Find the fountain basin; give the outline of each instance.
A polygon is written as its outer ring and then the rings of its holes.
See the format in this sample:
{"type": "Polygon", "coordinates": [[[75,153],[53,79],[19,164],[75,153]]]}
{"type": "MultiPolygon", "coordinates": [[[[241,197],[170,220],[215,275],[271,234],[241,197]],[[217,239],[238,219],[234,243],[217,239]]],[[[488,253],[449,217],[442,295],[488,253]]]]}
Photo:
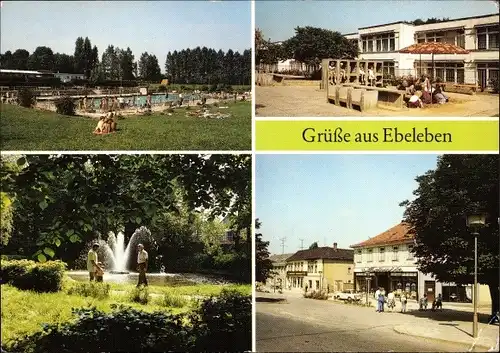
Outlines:
{"type": "Polygon", "coordinates": [[[115,271],[111,270],[113,271],[109,271],[109,273],[114,274],[128,274],[131,272],[125,271],[115,271]]]}

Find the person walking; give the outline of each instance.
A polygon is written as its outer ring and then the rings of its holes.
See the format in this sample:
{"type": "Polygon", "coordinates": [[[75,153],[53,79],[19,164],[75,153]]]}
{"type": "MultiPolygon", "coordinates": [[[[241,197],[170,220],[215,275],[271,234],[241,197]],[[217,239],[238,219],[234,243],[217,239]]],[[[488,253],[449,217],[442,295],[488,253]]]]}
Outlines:
{"type": "Polygon", "coordinates": [[[137,261],[138,265],[137,269],[139,273],[139,275],[137,287],[140,287],[141,284],[145,285],[143,286],[148,286],[146,275],[148,264],[148,253],[144,250],[144,246],[142,244],[138,244],[137,248],[138,250],[138,254],[137,261]]]}
{"type": "Polygon", "coordinates": [[[384,310],[384,305],[385,299],[384,295],[380,292],[377,299],[378,307],[377,312],[383,312],[384,310]]]}
{"type": "Polygon", "coordinates": [[[402,305],[401,310],[402,313],[405,313],[406,311],[407,298],[407,294],[404,292],[403,292],[400,297],[401,305],[402,305]]]}

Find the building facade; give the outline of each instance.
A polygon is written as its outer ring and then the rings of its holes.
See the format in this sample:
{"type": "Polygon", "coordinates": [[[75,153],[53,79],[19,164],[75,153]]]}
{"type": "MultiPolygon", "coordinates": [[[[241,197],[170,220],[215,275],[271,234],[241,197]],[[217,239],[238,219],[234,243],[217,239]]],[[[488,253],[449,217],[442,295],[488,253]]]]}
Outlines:
{"type": "Polygon", "coordinates": [[[287,254],[271,255],[269,258],[273,265],[272,274],[267,278],[266,282],[266,286],[270,287],[274,289],[280,288],[281,289],[286,289],[286,272],[287,264],[286,260],[294,254],[290,253],[287,254]]]}
{"type": "Polygon", "coordinates": [[[298,251],[286,260],[286,289],[297,292],[301,292],[313,290],[318,291],[332,292],[345,290],[354,288],[354,277],[353,250],[337,248],[337,244],[335,242],[332,247],[320,247],[312,249],[298,251]]]}
{"type": "Polygon", "coordinates": [[[60,79],[62,83],[67,83],[77,79],[81,80],[85,79],[85,75],[83,74],[62,73],[61,73],[55,73],[54,76],[60,79]]]}
{"type": "Polygon", "coordinates": [[[487,87],[492,79],[498,79],[499,65],[499,18],[498,14],[487,15],[456,19],[430,24],[415,25],[404,22],[399,22],[360,28],[357,33],[344,34],[346,38],[357,43],[360,51],[359,58],[366,60],[384,61],[384,74],[388,76],[396,76],[411,75],[418,76],[427,73],[446,82],[472,84],[476,83],[483,87],[487,87]],[[413,44],[423,42],[443,42],[450,43],[468,50],[470,54],[454,55],[434,54],[434,73],[431,55],[419,55],[398,53],[400,50],[413,44]]]}
{"type": "Polygon", "coordinates": [[[373,291],[382,286],[388,293],[395,291],[397,296],[403,291],[409,294],[411,299],[417,299],[426,292],[430,302],[438,295],[442,293],[442,284],[429,275],[425,275],[417,269],[416,262],[412,252],[414,241],[412,236],[408,232],[409,228],[406,223],[401,223],[388,230],[368,240],[352,246],[355,252],[354,257],[355,266],[354,271],[355,290],[366,292],[368,286],[373,291]]]}
{"type": "MultiPolygon", "coordinates": [[[[472,285],[459,286],[453,283],[444,283],[437,281],[431,274],[425,274],[418,270],[413,252],[414,239],[412,235],[408,233],[409,228],[407,224],[401,223],[386,231],[361,243],[351,246],[354,250],[354,282],[355,290],[364,292],[368,289],[373,293],[379,286],[390,292],[394,291],[397,297],[404,291],[409,294],[410,299],[418,299],[426,292],[429,302],[442,293],[443,301],[472,302],[472,285]]],[[[488,285],[479,285],[478,303],[485,306],[492,305],[488,285]]]]}

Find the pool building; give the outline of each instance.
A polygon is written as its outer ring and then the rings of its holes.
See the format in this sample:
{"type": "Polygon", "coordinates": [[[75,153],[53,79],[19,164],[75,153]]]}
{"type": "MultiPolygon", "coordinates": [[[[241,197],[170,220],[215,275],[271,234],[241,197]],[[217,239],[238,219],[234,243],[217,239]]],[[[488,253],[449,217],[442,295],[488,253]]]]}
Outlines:
{"type": "MultiPolygon", "coordinates": [[[[384,76],[388,77],[392,76],[396,77],[406,75],[418,76],[427,73],[446,82],[465,84],[478,84],[482,89],[490,86],[492,80],[498,79],[499,67],[499,14],[490,14],[478,16],[454,19],[441,22],[417,25],[402,21],[359,28],[357,32],[343,35],[348,39],[356,43],[359,48],[359,59],[365,60],[382,61],[384,65],[384,76]],[[446,42],[466,49],[470,54],[451,55],[441,54],[434,55],[434,73],[433,68],[431,55],[420,55],[399,53],[400,50],[413,44],[424,42],[446,42]]],[[[302,69],[302,64],[290,59],[277,64],[275,70],[280,71],[302,69]]]]}

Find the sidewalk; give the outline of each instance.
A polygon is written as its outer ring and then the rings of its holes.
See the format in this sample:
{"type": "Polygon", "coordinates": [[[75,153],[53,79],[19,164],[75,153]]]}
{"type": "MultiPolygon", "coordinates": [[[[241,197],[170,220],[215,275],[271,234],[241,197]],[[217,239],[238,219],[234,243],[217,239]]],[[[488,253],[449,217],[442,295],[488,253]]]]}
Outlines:
{"type": "Polygon", "coordinates": [[[395,325],[393,330],[401,334],[448,342],[459,343],[486,350],[498,351],[498,339],[499,329],[497,325],[478,324],[478,338],[475,340],[472,336],[472,322],[434,322],[430,321],[424,325],[408,324],[395,325]]]}

